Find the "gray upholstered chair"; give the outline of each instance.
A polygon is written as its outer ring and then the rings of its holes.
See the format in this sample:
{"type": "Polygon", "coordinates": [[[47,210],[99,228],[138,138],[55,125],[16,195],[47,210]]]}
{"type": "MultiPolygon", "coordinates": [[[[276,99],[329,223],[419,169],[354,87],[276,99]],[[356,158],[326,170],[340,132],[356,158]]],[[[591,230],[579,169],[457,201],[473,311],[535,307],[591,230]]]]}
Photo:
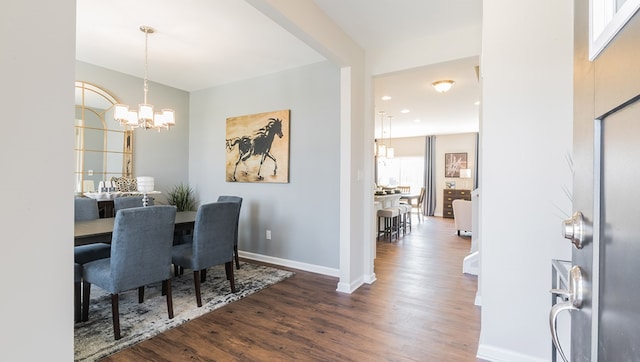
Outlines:
{"type": "Polygon", "coordinates": [[[238,252],[238,239],[239,237],[238,233],[239,229],[239,221],[242,202],[243,201],[242,197],[236,196],[229,196],[223,195],[218,197],[217,202],[231,202],[238,203],[238,208],[237,212],[235,236],[234,245],[234,250],[235,264],[237,269],[240,269],[240,266],[238,252]]]}
{"type": "Polygon", "coordinates": [[[235,221],[237,213],[238,204],[231,202],[215,202],[202,205],[198,208],[196,217],[192,242],[173,246],[172,257],[173,264],[186,269],[192,269],[194,273],[194,278],[197,306],[202,307],[200,284],[201,280],[200,272],[209,267],[225,263],[226,278],[230,281],[231,292],[235,292],[235,281],[233,271],[233,249],[235,234],[235,221]]]}
{"type": "Polygon", "coordinates": [[[78,264],[79,263],[74,263],[74,309],[75,323],[80,322],[82,318],[81,315],[81,292],[82,270],[82,265],[78,264]]]}
{"type": "MultiPolygon", "coordinates": [[[[109,257],[110,253],[110,245],[107,243],[94,243],[89,245],[76,246],[74,249],[74,256],[75,262],[81,265],[91,261],[109,257]]],[[[99,215],[97,202],[95,199],[78,197],[74,199],[74,221],[85,221],[98,219],[99,215]]]]}
{"type": "Polygon", "coordinates": [[[120,339],[118,296],[120,292],[137,288],[139,303],[144,300],[144,286],[153,283],[162,281],[166,297],[169,318],[173,319],[173,312],[171,290],[171,251],[175,221],[176,207],[167,205],[161,206],[133,208],[121,210],[116,214],[111,245],[111,257],[83,264],[83,320],[88,320],[89,301],[91,284],[95,284],[111,294],[113,324],[115,340],[120,339]]]}
{"type": "MultiPolygon", "coordinates": [[[[96,243],[79,246],[74,247],[74,259],[75,263],[74,270],[75,283],[74,296],[75,322],[81,322],[80,310],[81,298],[80,283],[82,278],[82,265],[88,262],[110,257],[111,246],[108,243],[98,242],[96,243]]],[[[86,221],[100,218],[96,199],[76,197],[74,200],[74,221],[86,221]]]]}
{"type": "MultiPolygon", "coordinates": [[[[120,197],[114,198],[114,211],[116,215],[119,210],[131,208],[136,207],[143,207],[143,201],[142,203],[143,196],[133,196],[129,197],[120,197]]],[[[154,199],[148,196],[148,206],[154,206],[154,199]]]]}

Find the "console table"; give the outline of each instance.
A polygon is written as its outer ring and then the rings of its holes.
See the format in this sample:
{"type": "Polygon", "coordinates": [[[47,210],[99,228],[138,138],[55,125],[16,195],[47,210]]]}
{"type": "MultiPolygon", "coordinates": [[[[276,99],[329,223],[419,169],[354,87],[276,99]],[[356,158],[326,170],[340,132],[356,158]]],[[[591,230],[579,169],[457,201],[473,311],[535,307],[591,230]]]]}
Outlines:
{"type": "Polygon", "coordinates": [[[443,217],[448,218],[452,218],[454,217],[452,204],[454,200],[459,199],[467,200],[471,201],[471,194],[470,190],[460,189],[444,189],[443,196],[444,203],[443,204],[443,217]]]}

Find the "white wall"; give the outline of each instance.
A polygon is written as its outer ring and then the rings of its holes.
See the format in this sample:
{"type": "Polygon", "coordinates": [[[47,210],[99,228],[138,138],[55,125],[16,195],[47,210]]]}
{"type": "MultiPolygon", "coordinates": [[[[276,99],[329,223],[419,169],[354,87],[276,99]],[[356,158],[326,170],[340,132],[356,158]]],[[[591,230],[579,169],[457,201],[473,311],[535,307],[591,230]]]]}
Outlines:
{"type": "Polygon", "coordinates": [[[4,111],[0,136],[0,167],[2,174],[3,206],[1,210],[3,272],[2,296],[0,303],[2,318],[0,325],[0,358],[4,361],[69,361],[73,359],[73,278],[72,230],[74,181],[73,130],[74,109],[75,1],[35,1],[9,0],[3,2],[0,18],[0,95],[0,103],[4,111]],[[46,190],[41,182],[46,178],[46,190]]]}
{"type": "MultiPolygon", "coordinates": [[[[176,125],[167,131],[135,129],[133,138],[134,144],[133,150],[134,154],[133,165],[134,176],[154,176],[155,189],[164,193],[155,196],[158,202],[162,203],[166,201],[166,191],[180,182],[188,183],[188,162],[189,152],[188,144],[190,115],[189,110],[189,93],[175,88],[152,82],[148,82],[149,87],[148,100],[156,109],[169,108],[174,109],[176,113],[176,125]]],[[[120,102],[136,108],[143,100],[143,79],[80,61],[76,61],[76,80],[85,81],[100,87],[108,91],[120,102]]]]}
{"type": "Polygon", "coordinates": [[[571,204],[561,189],[571,185],[571,173],[565,159],[572,148],[572,82],[573,76],[572,1],[536,0],[509,2],[495,0],[484,0],[483,5],[482,88],[480,201],[482,300],[482,326],[478,356],[491,361],[550,361],[551,342],[548,323],[550,304],[551,258],[570,258],[570,245],[560,236],[560,224],[564,215],[570,214],[571,204]]]}
{"type": "Polygon", "coordinates": [[[200,193],[202,202],[215,201],[219,195],[238,195],[244,198],[241,212],[239,249],[245,253],[259,254],[250,257],[281,259],[270,261],[291,265],[299,263],[298,267],[338,276],[339,263],[339,177],[340,141],[338,135],[340,131],[339,98],[340,70],[327,61],[305,67],[191,93],[190,160],[190,182],[200,193]],[[262,183],[225,182],[225,164],[227,152],[225,146],[226,118],[278,110],[290,109],[290,158],[289,183],[282,184],[262,183]],[[272,240],[264,239],[267,228],[272,231],[272,240]]]}

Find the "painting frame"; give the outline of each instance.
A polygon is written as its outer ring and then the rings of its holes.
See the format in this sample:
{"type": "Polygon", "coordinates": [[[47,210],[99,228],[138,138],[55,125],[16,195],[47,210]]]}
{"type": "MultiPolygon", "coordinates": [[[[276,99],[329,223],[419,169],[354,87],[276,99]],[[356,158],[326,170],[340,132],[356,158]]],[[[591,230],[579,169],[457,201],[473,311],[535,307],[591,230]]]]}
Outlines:
{"type": "Polygon", "coordinates": [[[290,136],[289,132],[290,126],[290,109],[281,110],[231,117],[226,118],[226,147],[225,180],[229,182],[270,183],[289,183],[290,136]]]}
{"type": "Polygon", "coordinates": [[[445,178],[460,178],[460,170],[467,168],[467,152],[462,152],[458,153],[445,153],[445,178]]]}

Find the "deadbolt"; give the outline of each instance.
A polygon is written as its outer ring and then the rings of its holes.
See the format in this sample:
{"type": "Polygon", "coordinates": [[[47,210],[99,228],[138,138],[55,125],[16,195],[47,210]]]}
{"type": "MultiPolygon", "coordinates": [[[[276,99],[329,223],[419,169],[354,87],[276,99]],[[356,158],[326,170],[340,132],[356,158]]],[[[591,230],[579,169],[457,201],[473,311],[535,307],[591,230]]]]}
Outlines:
{"type": "Polygon", "coordinates": [[[568,219],[563,222],[563,234],[564,238],[571,240],[574,245],[577,249],[581,249],[587,242],[591,240],[591,228],[589,224],[585,221],[582,213],[578,211],[571,217],[573,218],[568,219]]]}

